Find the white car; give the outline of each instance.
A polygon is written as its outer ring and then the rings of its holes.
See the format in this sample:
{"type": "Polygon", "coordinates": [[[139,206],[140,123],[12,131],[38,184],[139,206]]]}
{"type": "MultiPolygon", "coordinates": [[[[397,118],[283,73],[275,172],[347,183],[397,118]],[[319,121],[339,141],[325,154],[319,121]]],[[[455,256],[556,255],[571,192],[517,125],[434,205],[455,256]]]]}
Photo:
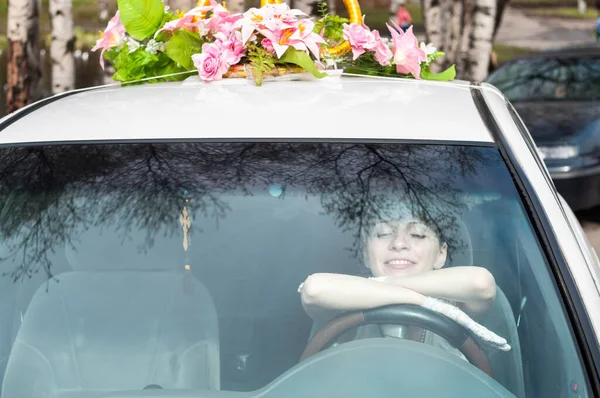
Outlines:
{"type": "Polygon", "coordinates": [[[600,305],[598,261],[572,212],[557,193],[525,127],[508,101],[492,86],[341,75],[317,81],[266,81],[261,88],[244,79],[228,79],[206,84],[193,77],[183,82],[87,89],[45,99],[0,120],[0,377],[2,398],[74,397],[520,397],[600,397],[600,305]],[[511,350],[497,350],[450,318],[414,305],[389,306],[342,314],[320,331],[303,309],[297,287],[310,275],[323,272],[367,276],[362,245],[363,229],[391,203],[402,201],[439,231],[450,252],[444,267],[478,265],[492,273],[497,285],[493,308],[473,321],[506,340],[511,350]],[[462,353],[462,358],[442,348],[391,335],[409,324],[433,331],[462,353]],[[382,336],[360,340],[350,332],[363,324],[377,324],[382,336]]]}

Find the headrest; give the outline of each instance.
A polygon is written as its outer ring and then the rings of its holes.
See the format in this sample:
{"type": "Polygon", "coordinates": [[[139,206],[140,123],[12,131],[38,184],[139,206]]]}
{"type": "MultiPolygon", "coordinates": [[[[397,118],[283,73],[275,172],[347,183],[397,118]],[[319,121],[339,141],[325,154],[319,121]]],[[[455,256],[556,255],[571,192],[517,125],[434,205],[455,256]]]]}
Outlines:
{"type": "Polygon", "coordinates": [[[455,227],[450,235],[449,254],[445,267],[458,266],[468,266],[473,265],[473,250],[470,235],[465,223],[458,216],[454,222],[455,227]]]}

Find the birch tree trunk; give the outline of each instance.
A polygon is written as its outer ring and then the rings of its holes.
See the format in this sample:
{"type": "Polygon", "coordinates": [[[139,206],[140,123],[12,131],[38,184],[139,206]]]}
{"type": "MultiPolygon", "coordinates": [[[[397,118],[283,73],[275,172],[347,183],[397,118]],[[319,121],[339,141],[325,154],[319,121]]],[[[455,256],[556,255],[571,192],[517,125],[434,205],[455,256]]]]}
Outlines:
{"type": "Polygon", "coordinates": [[[459,39],[463,36],[465,21],[465,12],[464,7],[465,5],[463,0],[453,0],[451,12],[451,28],[447,43],[448,43],[448,53],[452,63],[456,63],[460,53],[459,39]]]}
{"type": "Polygon", "coordinates": [[[432,72],[438,72],[455,63],[457,71],[457,78],[473,81],[483,81],[487,76],[491,56],[493,40],[502,16],[497,14],[499,6],[503,10],[507,0],[421,0],[423,11],[426,35],[426,40],[432,43],[441,51],[445,52],[446,56],[432,66],[432,72]]]}
{"type": "Polygon", "coordinates": [[[71,0],[50,0],[49,4],[49,8],[52,27],[52,37],[50,47],[50,57],[52,68],[52,94],[73,90],[75,85],[75,67],[74,48],[75,40],[73,28],[72,8],[72,4],[71,0]]]}
{"type": "Polygon", "coordinates": [[[7,91],[7,113],[11,113],[33,101],[38,88],[38,84],[41,73],[40,66],[39,27],[38,28],[39,14],[37,0],[10,0],[8,4],[8,17],[7,32],[8,40],[7,91]]]}
{"type": "Polygon", "coordinates": [[[587,4],[586,0],[578,0],[578,10],[579,14],[585,14],[587,11],[587,4]]]}
{"type": "MultiPolygon", "coordinates": [[[[451,0],[421,0],[420,2],[423,14],[423,20],[425,27],[425,41],[428,43],[433,43],[441,51],[446,51],[448,45],[446,42],[448,38],[448,31],[447,27],[450,17],[448,14],[448,8],[451,0]]],[[[443,66],[439,62],[431,65],[432,72],[436,73],[441,71],[443,66]]],[[[441,60],[445,63],[452,64],[449,60],[441,60]]]]}
{"type": "Polygon", "coordinates": [[[465,21],[461,47],[461,55],[458,60],[457,65],[457,71],[463,79],[479,82],[484,80],[488,74],[490,58],[492,50],[494,27],[494,23],[496,16],[496,0],[467,0],[465,3],[465,21]]]}
{"type": "Polygon", "coordinates": [[[463,5],[462,0],[446,0],[441,3],[440,8],[440,18],[442,22],[441,30],[441,43],[440,48],[448,55],[432,66],[432,71],[436,73],[456,63],[459,51],[458,41],[462,33],[463,23],[463,5]]]}
{"type": "Polygon", "coordinates": [[[103,22],[107,21],[109,16],[109,9],[110,3],[109,5],[109,0],[98,0],[99,15],[99,19],[103,22]]]}
{"type": "Polygon", "coordinates": [[[434,43],[443,52],[444,44],[442,41],[442,17],[441,13],[442,11],[441,2],[445,0],[420,0],[421,6],[423,13],[423,20],[425,27],[425,35],[427,43],[434,43]]]}

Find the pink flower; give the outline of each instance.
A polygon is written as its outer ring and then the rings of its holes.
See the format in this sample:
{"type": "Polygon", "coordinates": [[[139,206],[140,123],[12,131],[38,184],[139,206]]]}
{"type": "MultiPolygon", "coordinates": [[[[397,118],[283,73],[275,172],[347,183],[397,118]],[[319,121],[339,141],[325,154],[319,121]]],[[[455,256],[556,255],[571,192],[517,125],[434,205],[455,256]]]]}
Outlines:
{"type": "Polygon", "coordinates": [[[100,56],[100,64],[103,70],[104,68],[104,62],[103,55],[105,51],[111,48],[119,46],[123,41],[126,30],[124,26],[120,20],[120,15],[118,10],[108,23],[105,31],[101,33],[101,37],[100,38],[92,49],[93,52],[99,49],[102,49],[100,56]]]}
{"type": "Polygon", "coordinates": [[[293,47],[299,50],[304,50],[308,49],[315,57],[317,59],[319,59],[320,53],[319,48],[319,44],[325,43],[325,40],[319,35],[313,32],[315,26],[314,22],[308,19],[302,19],[296,24],[297,29],[290,38],[293,47]]]}
{"type": "Polygon", "coordinates": [[[259,9],[255,8],[251,8],[243,14],[242,18],[236,21],[235,28],[241,28],[243,45],[246,43],[255,31],[267,31],[276,32],[294,27],[298,21],[298,17],[307,15],[299,10],[290,9],[286,3],[280,4],[269,4],[264,6],[259,9]]]}
{"type": "Polygon", "coordinates": [[[376,41],[376,45],[374,48],[375,56],[374,54],[376,60],[380,65],[385,66],[390,65],[390,61],[393,56],[392,52],[386,43],[382,40],[378,31],[374,29],[372,32],[374,36],[376,41]]]}
{"type": "MultiPolygon", "coordinates": [[[[282,56],[290,46],[300,51],[311,52],[318,60],[319,56],[319,44],[325,42],[323,38],[317,34],[313,32],[314,27],[314,23],[306,18],[293,23],[289,21],[285,23],[280,24],[281,27],[276,27],[273,29],[268,28],[266,25],[258,29],[259,33],[269,40],[278,58],[282,56]]],[[[271,27],[278,26],[275,24],[271,24],[271,27]]]]}
{"type": "Polygon", "coordinates": [[[272,53],[275,51],[272,43],[270,39],[264,38],[263,38],[261,42],[261,46],[267,51],[272,53]]]}
{"type": "Polygon", "coordinates": [[[265,19],[264,13],[262,9],[251,8],[244,13],[242,19],[237,21],[235,27],[237,28],[241,28],[242,36],[242,43],[245,44],[249,39],[257,28],[262,25],[265,19]]]}
{"type": "Polygon", "coordinates": [[[232,14],[220,4],[215,4],[212,8],[212,16],[206,22],[209,29],[218,32],[228,35],[236,28],[237,21],[243,18],[242,14],[232,14]]]}
{"type": "Polygon", "coordinates": [[[265,8],[266,16],[264,23],[265,27],[268,29],[284,28],[293,26],[299,21],[299,17],[308,17],[308,15],[297,9],[291,9],[285,2],[278,4],[273,4],[262,7],[261,10],[265,8]]]}
{"type": "Polygon", "coordinates": [[[218,44],[214,43],[205,43],[202,47],[202,53],[192,55],[192,58],[194,65],[197,69],[201,79],[208,82],[221,79],[223,74],[227,72],[228,66],[221,61],[221,50],[218,44]]]}
{"type": "MultiPolygon", "coordinates": [[[[260,32],[262,34],[270,41],[273,47],[276,54],[277,58],[281,58],[281,56],[285,53],[292,43],[291,38],[295,32],[297,28],[288,28],[286,29],[274,29],[276,30],[261,29],[260,32]]],[[[296,40],[296,44],[300,43],[300,41],[296,40]]]]}
{"type": "Polygon", "coordinates": [[[242,44],[235,31],[228,36],[220,32],[215,35],[216,40],[214,44],[219,48],[220,54],[221,63],[226,64],[226,70],[231,66],[237,64],[241,59],[244,54],[244,49],[242,44]]]}
{"type": "Polygon", "coordinates": [[[375,37],[371,31],[366,26],[353,23],[343,25],[343,36],[350,44],[353,55],[353,60],[355,60],[367,50],[372,50],[377,45],[375,37]]]}
{"type": "Polygon", "coordinates": [[[162,28],[158,30],[154,36],[155,39],[159,33],[166,31],[171,32],[177,29],[182,29],[195,32],[199,32],[202,36],[207,33],[206,22],[202,18],[204,7],[197,7],[192,9],[186,13],[181,15],[181,17],[172,21],[167,22],[162,28]]]}
{"type": "Polygon", "coordinates": [[[195,66],[198,70],[201,79],[205,81],[221,80],[223,74],[225,74],[231,66],[236,64],[240,61],[244,54],[244,49],[240,39],[234,31],[228,36],[220,32],[215,34],[215,41],[212,43],[205,43],[202,47],[202,53],[192,55],[192,59],[195,66]]]}
{"type": "Polygon", "coordinates": [[[408,28],[406,32],[402,32],[402,30],[394,24],[394,29],[388,25],[393,41],[393,62],[396,66],[397,73],[406,74],[412,74],[415,79],[420,79],[421,63],[427,60],[427,55],[419,46],[418,41],[412,30],[412,26],[408,28]]]}

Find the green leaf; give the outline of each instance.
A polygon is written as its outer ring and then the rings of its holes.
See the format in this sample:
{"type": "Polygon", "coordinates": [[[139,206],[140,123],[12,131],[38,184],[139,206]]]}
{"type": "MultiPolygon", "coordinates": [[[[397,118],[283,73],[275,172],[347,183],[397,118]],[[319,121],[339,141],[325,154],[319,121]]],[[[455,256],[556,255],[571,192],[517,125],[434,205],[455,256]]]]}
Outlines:
{"type": "Polygon", "coordinates": [[[320,20],[315,23],[315,27],[313,31],[320,34],[322,33],[323,37],[330,41],[335,42],[339,42],[343,40],[343,24],[350,23],[348,19],[340,17],[336,15],[326,15],[320,20]]]}
{"type": "Polygon", "coordinates": [[[429,67],[427,67],[422,69],[421,74],[421,78],[425,80],[446,81],[450,81],[455,79],[456,75],[455,65],[453,65],[444,71],[437,74],[432,74],[429,67]]]}
{"type": "Polygon", "coordinates": [[[198,34],[192,32],[181,30],[175,30],[173,36],[169,42],[165,45],[165,52],[172,60],[181,65],[188,70],[193,70],[194,68],[193,62],[191,56],[202,52],[202,47],[203,41],[198,34]]]}
{"type": "Polygon", "coordinates": [[[276,60],[277,63],[289,63],[294,64],[299,66],[317,78],[322,78],[327,76],[327,74],[322,72],[318,71],[313,61],[308,54],[303,51],[297,50],[292,47],[289,47],[279,60],[276,60]]]}
{"type": "MultiPolygon", "coordinates": [[[[161,76],[183,72],[186,70],[178,65],[172,60],[163,53],[158,53],[159,56],[157,62],[153,63],[148,69],[147,73],[148,77],[153,76],[161,76]]],[[[180,81],[185,79],[194,74],[189,73],[187,74],[180,74],[175,76],[171,76],[163,78],[150,80],[150,82],[167,80],[168,81],[180,81]]]]}
{"type": "Polygon", "coordinates": [[[263,74],[268,73],[274,68],[274,59],[271,53],[249,41],[248,46],[247,56],[253,69],[254,80],[257,87],[262,85],[263,74]]]}
{"type": "Polygon", "coordinates": [[[321,17],[326,17],[328,13],[328,11],[327,2],[326,2],[323,1],[318,3],[318,12],[321,17]]]}
{"type": "Polygon", "coordinates": [[[429,57],[430,62],[432,62],[446,55],[444,52],[437,51],[433,54],[429,55],[428,59],[429,57]]]}
{"type": "Polygon", "coordinates": [[[160,28],[164,15],[164,5],[161,0],[118,0],[118,8],[120,12],[120,16],[128,34],[136,40],[143,40],[151,36],[160,28]]]}

